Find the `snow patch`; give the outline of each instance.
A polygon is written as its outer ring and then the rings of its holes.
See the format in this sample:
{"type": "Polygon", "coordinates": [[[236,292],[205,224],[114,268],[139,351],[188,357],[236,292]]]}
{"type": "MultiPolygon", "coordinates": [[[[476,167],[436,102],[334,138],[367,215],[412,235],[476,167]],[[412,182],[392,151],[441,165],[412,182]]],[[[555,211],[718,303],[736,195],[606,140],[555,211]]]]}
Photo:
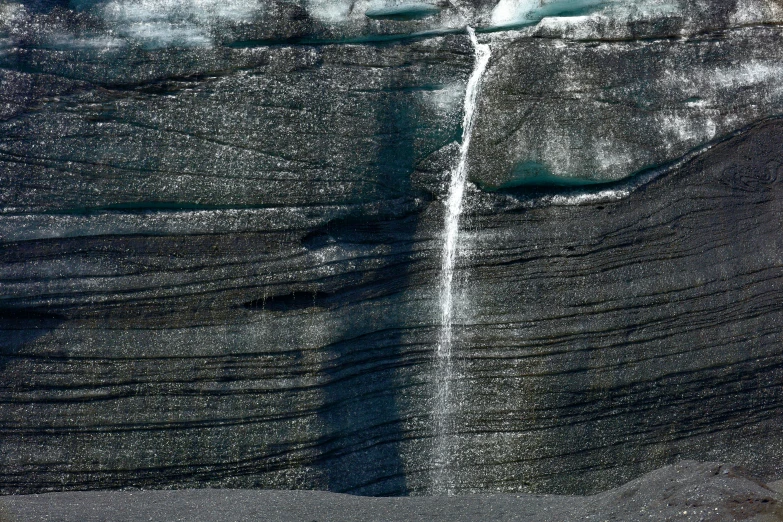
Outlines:
{"type": "Polygon", "coordinates": [[[417,3],[393,0],[305,0],[308,13],[315,18],[328,23],[339,23],[351,20],[360,21],[366,16],[371,17],[381,17],[388,16],[393,18],[397,15],[402,19],[406,18],[405,13],[408,13],[413,20],[418,16],[422,16],[436,13],[441,9],[433,3],[417,3]]]}
{"type": "Polygon", "coordinates": [[[578,39],[588,38],[594,35],[594,30],[591,26],[596,22],[600,21],[601,17],[594,15],[581,15],[583,16],[565,17],[549,17],[543,18],[539,24],[539,28],[550,33],[566,35],[571,38],[578,39]]]}
{"type": "Polygon", "coordinates": [[[552,205],[577,205],[599,203],[619,200],[629,196],[631,189],[606,189],[598,192],[590,192],[564,195],[562,194],[551,196],[548,203],[552,205]]]}
{"type": "Polygon", "coordinates": [[[536,23],[547,17],[572,17],[582,15],[587,11],[605,7],[618,0],[501,0],[492,12],[491,19],[492,25],[499,26],[517,25],[528,23],[536,23]]]}
{"type": "Polygon", "coordinates": [[[21,4],[15,3],[4,3],[0,5],[0,27],[7,24],[10,25],[20,20],[25,15],[25,9],[21,4]]]}
{"type": "Polygon", "coordinates": [[[679,13],[682,11],[682,7],[677,0],[642,0],[637,2],[619,1],[610,4],[604,12],[606,16],[614,19],[626,21],[646,20],[679,13]]]}
{"type": "Polygon", "coordinates": [[[183,47],[200,47],[211,46],[210,25],[222,21],[237,22],[253,20],[262,7],[257,0],[112,0],[94,8],[109,24],[114,26],[117,33],[131,39],[136,40],[146,47],[155,48],[178,46],[183,47]]]}
{"type": "Polygon", "coordinates": [[[320,20],[327,22],[339,22],[348,20],[353,10],[353,6],[354,2],[350,1],[336,0],[309,0],[307,8],[308,13],[320,20]]]}
{"type": "Polygon", "coordinates": [[[705,100],[698,98],[694,98],[685,101],[684,103],[686,107],[693,108],[702,109],[708,106],[707,102],[705,100]]]}
{"type": "Polygon", "coordinates": [[[464,93],[464,86],[458,82],[454,82],[445,86],[438,90],[430,91],[425,93],[425,98],[429,103],[437,108],[439,112],[446,113],[453,111],[461,105],[464,93]]]}
{"type": "Polygon", "coordinates": [[[606,139],[600,139],[593,143],[594,156],[598,164],[603,171],[609,171],[617,169],[619,167],[627,167],[633,163],[633,157],[629,154],[615,150],[618,145],[606,139]]]}
{"type": "Polygon", "coordinates": [[[556,130],[547,130],[545,141],[544,139],[545,144],[543,148],[541,162],[551,166],[551,170],[556,174],[572,172],[571,163],[573,158],[571,138],[567,133],[559,135],[556,130]]]}
{"type": "Polygon", "coordinates": [[[11,3],[4,3],[0,0],[0,53],[4,53],[4,50],[14,46],[14,34],[18,32],[19,28],[24,22],[26,16],[26,12],[24,8],[21,4],[11,3]]]}
{"type": "Polygon", "coordinates": [[[733,89],[765,83],[771,83],[779,91],[783,85],[783,66],[775,64],[775,65],[754,61],[738,66],[729,68],[717,69],[714,73],[714,84],[719,87],[733,89]]]}
{"type": "Polygon", "coordinates": [[[166,22],[146,22],[133,24],[122,32],[132,38],[141,41],[144,46],[148,48],[186,47],[209,47],[213,44],[210,37],[200,26],[189,25],[179,26],[166,22]]]}
{"type": "Polygon", "coordinates": [[[658,119],[659,124],[664,136],[669,136],[673,140],[666,143],[667,148],[671,149],[675,144],[685,142],[693,145],[709,141],[715,138],[717,131],[717,125],[714,120],[707,115],[700,111],[694,114],[690,110],[688,114],[679,114],[675,112],[667,114],[662,114],[658,119]]]}
{"type": "Polygon", "coordinates": [[[68,34],[61,34],[51,37],[49,42],[54,48],[73,50],[108,50],[117,49],[124,46],[125,42],[120,39],[107,36],[83,37],[78,37],[68,34]]]}
{"type": "Polygon", "coordinates": [[[779,21],[783,20],[783,6],[771,1],[763,0],[738,0],[736,7],[730,18],[730,23],[738,25],[755,24],[773,21],[779,21]]]}
{"type": "Polygon", "coordinates": [[[511,25],[525,21],[529,21],[528,16],[541,6],[541,0],[500,0],[492,12],[491,19],[492,24],[496,26],[511,25]]]}
{"type": "Polygon", "coordinates": [[[617,21],[628,22],[656,18],[680,12],[681,8],[675,0],[642,0],[635,3],[621,0],[500,0],[492,12],[491,21],[493,26],[502,27],[506,26],[539,23],[541,28],[556,33],[566,33],[572,38],[588,37],[594,33],[594,26],[604,25],[609,21],[617,21]]]}
{"type": "Polygon", "coordinates": [[[245,21],[250,20],[260,7],[257,1],[253,0],[112,0],[103,6],[102,12],[107,19],[119,22],[149,22],[166,20],[171,22],[182,21],[192,21],[207,22],[216,20],[245,21]]]}

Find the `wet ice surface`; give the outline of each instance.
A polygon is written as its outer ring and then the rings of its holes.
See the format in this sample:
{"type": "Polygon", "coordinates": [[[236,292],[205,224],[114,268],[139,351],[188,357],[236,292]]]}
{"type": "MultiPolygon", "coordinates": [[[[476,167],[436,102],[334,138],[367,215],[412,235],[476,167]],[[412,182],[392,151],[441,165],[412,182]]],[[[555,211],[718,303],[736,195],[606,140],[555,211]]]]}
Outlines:
{"type": "Polygon", "coordinates": [[[744,462],[769,477],[779,472],[781,407],[779,179],[783,179],[780,151],[780,42],[779,5],[755,0],[702,3],[588,3],[569,13],[557,2],[536,9],[532,20],[501,29],[492,24],[495,2],[456,2],[429,10],[403,2],[159,2],[118,0],[79,4],[44,1],[0,4],[0,340],[3,383],[1,489],[10,492],[127,486],[150,487],[316,488],[371,495],[431,492],[433,354],[440,329],[438,286],[449,180],[459,156],[463,100],[475,57],[464,25],[477,22],[479,43],[494,48],[478,101],[455,270],[454,467],[450,471],[455,491],[589,491],[614,486],[680,456],[744,462]],[[575,180],[619,183],[561,187],[575,180]]]}

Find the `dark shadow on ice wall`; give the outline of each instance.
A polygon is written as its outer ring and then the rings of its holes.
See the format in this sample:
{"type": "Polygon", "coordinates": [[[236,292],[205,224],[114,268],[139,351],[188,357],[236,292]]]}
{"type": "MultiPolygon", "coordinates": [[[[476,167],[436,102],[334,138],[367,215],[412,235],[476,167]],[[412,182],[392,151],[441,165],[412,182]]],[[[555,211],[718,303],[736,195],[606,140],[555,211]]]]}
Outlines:
{"type": "MultiPolygon", "coordinates": [[[[327,299],[333,306],[351,310],[346,315],[342,340],[324,347],[331,361],[324,369],[327,384],[324,389],[324,406],[320,413],[324,428],[324,452],[317,463],[324,468],[330,490],[372,495],[404,495],[408,493],[400,446],[403,434],[397,395],[403,386],[397,373],[404,357],[406,325],[410,320],[404,297],[412,268],[413,238],[418,225],[418,216],[413,215],[369,221],[362,217],[335,222],[308,237],[309,245],[334,244],[356,256],[378,256],[382,261],[378,269],[362,274],[348,274],[353,280],[348,286],[327,299]]],[[[373,175],[380,198],[411,197],[411,175],[415,159],[414,142],[417,124],[412,93],[403,91],[380,91],[377,96],[379,105],[375,128],[380,137],[374,163],[368,166],[366,175],[373,175]]]]}

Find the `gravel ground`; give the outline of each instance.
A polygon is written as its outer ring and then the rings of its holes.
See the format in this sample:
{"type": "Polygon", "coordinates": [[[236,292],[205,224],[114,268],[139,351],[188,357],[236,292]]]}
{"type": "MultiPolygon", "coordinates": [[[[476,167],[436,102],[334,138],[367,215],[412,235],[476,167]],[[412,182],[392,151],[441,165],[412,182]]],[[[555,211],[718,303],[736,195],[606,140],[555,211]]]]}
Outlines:
{"type": "Polygon", "coordinates": [[[635,521],[640,520],[693,521],[749,520],[759,522],[783,521],[783,481],[765,485],[749,476],[741,468],[721,464],[685,461],[645,475],[618,488],[592,496],[520,495],[478,495],[443,497],[363,497],[317,491],[232,490],[207,489],[140,491],[107,491],[73,492],[3,497],[0,501],[0,520],[12,522],[53,521],[63,522],[122,521],[157,521],[228,522],[237,521],[303,522],[428,521],[480,522],[499,521],[635,521]]]}

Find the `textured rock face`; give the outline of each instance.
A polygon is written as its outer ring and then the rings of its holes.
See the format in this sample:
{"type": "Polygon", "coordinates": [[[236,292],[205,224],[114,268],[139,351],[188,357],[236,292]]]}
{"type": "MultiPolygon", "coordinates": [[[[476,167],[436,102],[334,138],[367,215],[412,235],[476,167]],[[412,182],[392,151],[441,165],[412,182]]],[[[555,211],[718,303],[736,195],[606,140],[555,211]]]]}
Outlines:
{"type": "MultiPolygon", "coordinates": [[[[459,24],[499,19],[493,2],[400,12],[365,5],[334,21],[320,4],[271,3],[267,6],[115,3],[2,5],[0,28],[0,374],[0,488],[4,492],[171,486],[313,488],[368,494],[428,493],[433,429],[433,351],[440,327],[437,302],[446,183],[457,158],[464,86],[473,65],[472,49],[459,24]]],[[[783,473],[783,397],[781,203],[783,124],[772,117],[781,112],[777,4],[727,3],[693,17],[686,8],[638,13],[593,10],[583,18],[546,18],[535,26],[482,35],[494,48],[479,108],[462,235],[458,260],[453,433],[446,442],[453,457],[449,480],[457,492],[515,491],[581,493],[607,488],[682,457],[739,462],[767,479],[783,473]],[[578,190],[518,186],[520,163],[535,175],[617,180],[666,161],[670,167],[598,187],[578,190]]]]}

